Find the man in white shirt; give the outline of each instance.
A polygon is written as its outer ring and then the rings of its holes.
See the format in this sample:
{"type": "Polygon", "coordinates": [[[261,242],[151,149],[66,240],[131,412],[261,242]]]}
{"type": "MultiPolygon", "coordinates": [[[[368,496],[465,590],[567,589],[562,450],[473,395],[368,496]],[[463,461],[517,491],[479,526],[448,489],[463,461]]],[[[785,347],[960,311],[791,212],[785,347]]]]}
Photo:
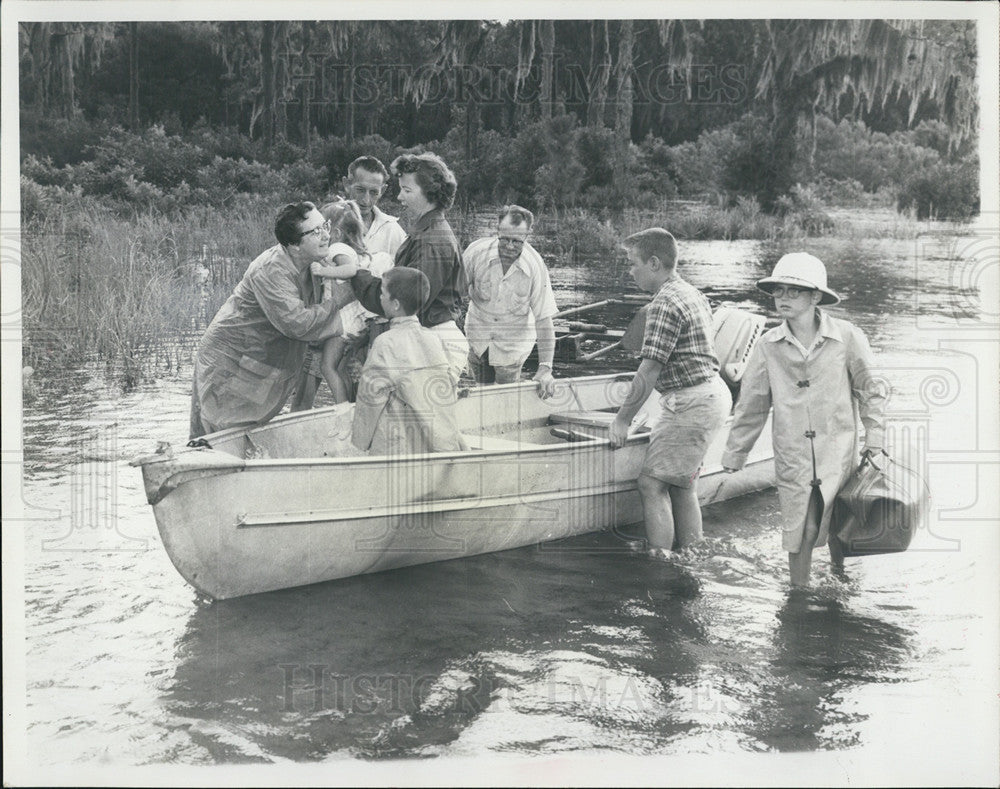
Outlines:
{"type": "MultiPolygon", "coordinates": [[[[347,176],[343,179],[342,184],[347,199],[354,200],[358,205],[366,230],[364,240],[367,251],[373,256],[381,253],[393,258],[406,237],[406,233],[399,224],[398,219],[380,210],[377,204],[386,190],[389,179],[389,172],[380,160],[371,156],[360,156],[350,163],[347,176]]],[[[292,411],[305,410],[312,407],[321,377],[317,361],[318,349],[311,349],[311,356],[301,374],[291,407],[292,411]]],[[[378,319],[363,334],[356,338],[348,352],[344,355],[341,369],[345,371],[353,358],[359,366],[364,362],[366,353],[371,341],[389,325],[387,319],[378,319]]],[[[353,378],[345,374],[345,379],[353,382],[353,378]]],[[[350,286],[344,283],[343,287],[350,291],[350,286]]]]}
{"type": "Polygon", "coordinates": [[[479,383],[510,383],[520,380],[521,370],[537,339],[539,364],[534,380],[539,383],[539,393],[544,398],[554,394],[555,386],[552,370],[555,341],[553,321],[557,308],[547,269],[540,255],[527,241],[535,217],[529,210],[515,205],[503,207],[499,215],[497,236],[476,240],[463,253],[463,264],[470,301],[464,329],[470,345],[470,370],[479,383]]]}
{"type": "Polygon", "coordinates": [[[407,235],[400,226],[397,218],[389,215],[380,210],[377,204],[386,190],[389,179],[389,173],[381,161],[372,156],[360,156],[348,166],[348,175],[343,180],[343,187],[347,198],[353,200],[358,204],[366,229],[364,240],[368,252],[373,255],[378,252],[384,252],[393,257],[407,235]]]}

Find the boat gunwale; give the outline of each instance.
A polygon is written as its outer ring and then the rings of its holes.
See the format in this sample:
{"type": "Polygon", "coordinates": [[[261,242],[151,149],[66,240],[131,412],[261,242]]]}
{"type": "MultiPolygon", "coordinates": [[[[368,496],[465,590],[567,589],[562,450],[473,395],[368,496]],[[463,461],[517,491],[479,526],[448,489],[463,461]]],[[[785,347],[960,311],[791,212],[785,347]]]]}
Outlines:
{"type": "MultiPolygon", "coordinates": [[[[607,448],[611,441],[607,438],[593,437],[589,440],[569,441],[542,445],[528,442],[521,448],[487,449],[475,449],[440,452],[412,453],[401,455],[372,455],[341,457],[257,458],[242,460],[243,465],[235,467],[231,471],[244,471],[250,469],[264,469],[270,467],[346,465],[396,464],[448,460],[482,460],[513,455],[535,454],[574,451],[587,448],[607,448]]],[[[185,465],[175,473],[184,473],[197,469],[198,465],[187,460],[203,450],[199,448],[174,456],[174,460],[185,457],[185,465]]],[[[610,449],[613,451],[648,441],[651,432],[647,431],[628,436],[623,447],[610,449]]],[[[225,451],[212,449],[211,451],[226,455],[239,462],[240,458],[225,451]]]]}
{"type": "MultiPolygon", "coordinates": [[[[393,463],[437,461],[451,458],[474,459],[503,457],[509,455],[536,454],[542,452],[599,447],[610,444],[609,438],[591,435],[591,440],[567,440],[550,444],[525,443],[523,447],[496,449],[482,448],[441,452],[410,453],[403,455],[364,455],[340,457],[304,456],[289,458],[244,458],[223,449],[215,449],[214,444],[235,439],[245,438],[280,427],[287,421],[304,422],[336,416],[338,410],[347,411],[346,404],[342,403],[312,409],[281,414],[265,423],[249,427],[228,428],[202,437],[208,444],[208,449],[243,462],[243,466],[232,471],[273,467],[312,465],[363,465],[393,463]]],[[[491,397],[522,389],[530,391],[537,389],[535,381],[524,380],[507,384],[476,385],[462,389],[461,400],[470,397],[474,391],[478,397],[491,397]]],[[[629,383],[636,373],[628,372],[564,378],[556,380],[571,389],[580,384],[591,387],[609,383],[629,383]]],[[[183,473],[199,468],[191,456],[204,449],[200,447],[184,447],[172,459],[185,458],[185,465],[175,473],[183,473]]],[[[625,441],[625,446],[649,440],[649,430],[631,434],[625,441]]],[[[476,438],[476,433],[462,433],[468,438],[476,438]]],[[[151,458],[148,462],[155,463],[160,458],[151,458]]],[[[574,400],[579,398],[574,391],[574,400]]],[[[576,431],[581,436],[588,434],[576,431]]]]}

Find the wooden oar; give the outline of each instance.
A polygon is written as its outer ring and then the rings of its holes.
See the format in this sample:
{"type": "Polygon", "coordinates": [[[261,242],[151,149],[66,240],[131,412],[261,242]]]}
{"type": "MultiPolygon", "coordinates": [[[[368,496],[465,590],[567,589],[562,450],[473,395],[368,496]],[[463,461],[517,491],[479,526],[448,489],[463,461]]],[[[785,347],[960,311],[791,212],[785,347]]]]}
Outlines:
{"type": "Polygon", "coordinates": [[[552,318],[559,318],[585,311],[593,309],[610,304],[616,303],[620,303],[619,299],[613,298],[611,299],[606,299],[595,303],[583,305],[576,307],[567,309],[556,313],[552,318]]]}
{"type": "Polygon", "coordinates": [[[578,357],[578,361],[588,361],[600,357],[618,348],[633,352],[638,351],[642,346],[642,340],[645,328],[646,314],[648,310],[648,304],[638,310],[628,325],[621,339],[594,352],[578,357]]]}

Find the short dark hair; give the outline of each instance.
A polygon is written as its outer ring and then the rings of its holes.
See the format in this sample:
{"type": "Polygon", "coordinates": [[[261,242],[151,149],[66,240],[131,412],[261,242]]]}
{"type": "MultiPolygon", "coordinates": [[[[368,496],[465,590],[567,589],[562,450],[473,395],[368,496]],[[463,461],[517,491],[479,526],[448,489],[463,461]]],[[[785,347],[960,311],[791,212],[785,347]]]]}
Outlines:
{"type": "Polygon", "coordinates": [[[286,246],[297,244],[302,238],[300,227],[301,223],[306,219],[310,211],[316,210],[316,206],[312,202],[303,201],[296,203],[289,203],[282,207],[277,214],[274,230],[275,236],[279,244],[286,246]]]}
{"type": "Polygon", "coordinates": [[[397,178],[403,174],[413,174],[427,201],[439,209],[445,210],[453,205],[457,187],[457,181],[452,171],[440,157],[432,153],[404,154],[396,158],[391,165],[392,172],[397,178]]]}
{"type": "Polygon", "coordinates": [[[389,172],[382,162],[378,158],[371,156],[364,155],[358,157],[349,164],[348,169],[348,177],[353,178],[357,169],[362,169],[375,174],[380,174],[386,183],[389,181],[389,172]]]}
{"type": "Polygon", "coordinates": [[[430,285],[429,280],[423,272],[417,269],[402,266],[387,270],[382,278],[382,287],[391,298],[399,301],[401,306],[407,315],[413,315],[420,311],[430,294],[430,285]]]}
{"type": "Polygon", "coordinates": [[[526,224],[529,231],[534,223],[534,214],[529,210],[515,204],[505,205],[500,211],[498,219],[498,224],[508,217],[510,218],[510,223],[515,226],[526,224]]]}
{"type": "Polygon", "coordinates": [[[665,269],[672,269],[676,266],[677,256],[676,240],[671,233],[662,228],[654,227],[638,232],[627,237],[622,244],[627,248],[636,249],[643,261],[648,261],[650,257],[656,255],[665,269]]]}

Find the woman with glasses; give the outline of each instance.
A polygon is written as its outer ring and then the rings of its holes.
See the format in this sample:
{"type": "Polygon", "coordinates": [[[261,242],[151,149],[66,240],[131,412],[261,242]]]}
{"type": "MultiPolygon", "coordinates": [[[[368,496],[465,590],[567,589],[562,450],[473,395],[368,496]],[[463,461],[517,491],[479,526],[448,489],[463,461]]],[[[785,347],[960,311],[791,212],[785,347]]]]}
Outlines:
{"type": "Polygon", "coordinates": [[[829,532],[834,497],[858,462],[857,418],[865,427],[864,452],[880,451],[883,442],[885,397],[873,374],[873,355],[864,333],[851,323],[832,317],[819,307],[839,303],[840,297],[827,287],[826,267],[817,257],[804,253],[790,253],[779,259],[771,276],[758,281],[757,287],[772,296],[781,324],[765,333],[756,345],[742,379],[739,398],[722,462],[727,472],[742,468],[773,407],[773,443],[778,493],[782,513],[783,547],[788,553],[791,587],[808,588],[813,547],[829,540],[833,569],[841,572],[844,559],[829,532]]]}
{"type": "Polygon", "coordinates": [[[308,342],[323,341],[340,330],[338,310],[344,300],[321,302],[315,296],[310,270],[311,263],[325,260],[329,244],[329,224],[311,202],[290,203],[278,211],[274,231],[277,243],[253,261],[227,301],[217,313],[202,338],[195,358],[190,431],[191,439],[231,427],[252,427],[266,422],[279,413],[295,387],[308,342]]]}
{"type": "MultiPolygon", "coordinates": [[[[455,176],[442,159],[433,153],[401,155],[392,162],[391,171],[398,178],[400,191],[398,199],[404,205],[411,230],[395,255],[395,267],[408,267],[420,270],[428,277],[431,293],[418,314],[420,324],[435,331],[444,345],[456,382],[466,365],[469,344],[456,322],[461,312],[459,285],[461,270],[461,251],[445,213],[453,204],[457,188],[455,176]]],[[[381,302],[381,279],[362,269],[351,281],[356,297],[366,309],[380,315],[384,314],[381,302]]]]}

